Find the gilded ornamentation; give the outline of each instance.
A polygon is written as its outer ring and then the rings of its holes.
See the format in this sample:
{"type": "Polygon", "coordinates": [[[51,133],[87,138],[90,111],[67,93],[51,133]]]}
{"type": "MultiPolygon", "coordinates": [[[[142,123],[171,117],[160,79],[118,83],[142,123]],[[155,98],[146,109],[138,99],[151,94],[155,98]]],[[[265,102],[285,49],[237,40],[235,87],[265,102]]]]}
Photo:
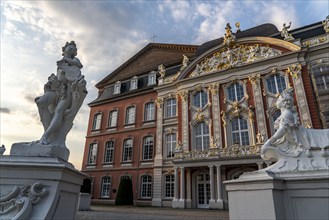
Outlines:
{"type": "Polygon", "coordinates": [[[249,76],[249,80],[252,84],[257,86],[260,80],[260,74],[252,74],[254,75],[249,76]]]}
{"type": "Polygon", "coordinates": [[[235,34],[232,33],[230,24],[228,22],[225,28],[224,40],[224,44],[229,47],[233,46],[236,41],[236,37],[235,34]]]}
{"type": "Polygon", "coordinates": [[[292,77],[296,79],[298,78],[298,74],[299,74],[302,68],[301,64],[296,64],[298,65],[293,65],[289,67],[287,67],[286,73],[291,75],[292,77]]]}
{"type": "Polygon", "coordinates": [[[327,34],[329,31],[329,14],[323,22],[322,20],[322,24],[325,31],[327,34]]]}
{"type": "Polygon", "coordinates": [[[186,68],[187,64],[188,66],[189,58],[185,55],[183,53],[183,58],[182,65],[180,69],[180,71],[181,71],[186,68]]]}
{"type": "Polygon", "coordinates": [[[264,143],[265,140],[264,135],[264,134],[259,131],[258,132],[256,136],[257,142],[257,144],[261,144],[264,143]]]}
{"type": "Polygon", "coordinates": [[[181,143],[180,139],[176,145],[175,152],[182,152],[182,148],[183,150],[182,146],[183,147],[182,141],[181,143]]]}
{"type": "Polygon", "coordinates": [[[199,122],[203,122],[205,118],[204,114],[200,114],[199,110],[196,116],[196,120],[199,122]]]}
{"type": "Polygon", "coordinates": [[[310,40],[306,41],[302,43],[303,46],[307,46],[309,47],[318,45],[328,42],[328,38],[329,39],[327,36],[321,36],[323,37],[313,38],[310,40]]]}
{"type": "Polygon", "coordinates": [[[178,92],[179,95],[185,103],[187,100],[189,91],[187,89],[186,91],[182,91],[178,92]]]}
{"type": "Polygon", "coordinates": [[[180,73],[179,71],[177,74],[176,72],[176,74],[169,77],[166,77],[164,81],[165,84],[170,83],[176,80],[178,77],[180,73]]]}
{"type": "Polygon", "coordinates": [[[221,112],[222,116],[222,120],[224,128],[226,125],[226,113],[222,110],[221,112]]]}
{"type": "Polygon", "coordinates": [[[163,78],[165,75],[165,68],[163,64],[160,64],[158,67],[158,73],[161,75],[159,76],[163,78]]]}
{"type": "Polygon", "coordinates": [[[213,83],[209,85],[209,89],[212,94],[213,95],[217,95],[218,94],[219,84],[220,83],[213,83]]]}
{"type": "Polygon", "coordinates": [[[250,123],[251,125],[254,121],[254,110],[253,112],[254,109],[251,105],[248,109],[248,115],[250,123]]]}
{"type": "Polygon", "coordinates": [[[210,148],[214,149],[212,148],[218,148],[218,146],[216,142],[218,141],[214,139],[212,135],[210,139],[210,148]]]}
{"type": "Polygon", "coordinates": [[[163,98],[161,97],[157,97],[156,101],[155,101],[157,105],[158,108],[161,108],[163,103],[163,98]]]}
{"type": "Polygon", "coordinates": [[[272,48],[267,45],[253,44],[255,45],[235,45],[230,48],[224,47],[219,51],[215,52],[211,57],[206,58],[197,64],[195,69],[189,77],[193,77],[217,71],[221,71],[226,70],[230,68],[237,67],[257,61],[269,58],[274,57],[281,54],[281,51],[272,48]]]}
{"type": "Polygon", "coordinates": [[[285,39],[283,40],[289,41],[294,39],[292,36],[288,31],[288,30],[291,26],[291,22],[290,21],[289,26],[286,26],[286,23],[283,24],[283,27],[281,31],[281,36],[285,39]]]}

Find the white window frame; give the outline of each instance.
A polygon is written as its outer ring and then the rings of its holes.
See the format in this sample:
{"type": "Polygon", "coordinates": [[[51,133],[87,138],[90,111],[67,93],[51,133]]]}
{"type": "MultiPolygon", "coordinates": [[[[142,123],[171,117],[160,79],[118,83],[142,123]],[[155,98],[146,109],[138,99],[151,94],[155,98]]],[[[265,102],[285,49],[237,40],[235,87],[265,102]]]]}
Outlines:
{"type": "Polygon", "coordinates": [[[125,139],[123,142],[122,160],[122,162],[131,162],[133,159],[133,139],[131,138],[127,138],[129,139],[125,139]],[[131,141],[131,145],[129,147],[127,143],[129,141],[130,141],[131,141]]]}
{"type": "Polygon", "coordinates": [[[149,102],[145,104],[144,111],[144,121],[151,121],[155,120],[155,103],[153,102],[149,102]]]}
{"type": "Polygon", "coordinates": [[[169,98],[165,100],[165,118],[176,117],[177,113],[177,102],[176,98],[169,98]],[[175,103],[172,103],[172,101],[175,101],[175,103]]]}
{"type": "Polygon", "coordinates": [[[100,130],[101,128],[102,117],[102,113],[97,113],[94,115],[93,122],[92,130],[100,130]]]}
{"type": "Polygon", "coordinates": [[[286,78],[279,73],[275,74],[274,74],[267,77],[265,81],[266,81],[266,85],[267,91],[273,94],[276,94],[281,93],[286,87],[287,89],[287,85],[286,78]],[[274,81],[275,91],[270,91],[269,88],[269,81],[273,76],[274,81]],[[281,92],[278,90],[280,90],[278,82],[280,76],[280,78],[283,78],[284,82],[284,84],[285,88],[283,88],[281,92]]]}
{"type": "Polygon", "coordinates": [[[201,91],[196,92],[193,96],[193,105],[198,108],[202,109],[203,108],[207,105],[208,101],[208,95],[206,91],[201,90],[201,91]],[[198,105],[200,106],[196,105],[196,101],[198,101],[200,105],[198,105]],[[205,94],[205,96],[201,95],[204,94],[205,94]],[[205,97],[205,101],[203,98],[205,97]],[[205,102],[204,104],[203,106],[203,102],[205,102]]]}
{"type": "Polygon", "coordinates": [[[117,127],[118,115],[118,110],[113,110],[109,112],[109,119],[108,124],[109,128],[116,127],[117,127]],[[115,117],[113,117],[113,114],[116,113],[115,117]]]}
{"type": "Polygon", "coordinates": [[[194,149],[197,150],[201,150],[201,151],[209,149],[210,141],[210,130],[209,125],[206,124],[208,123],[202,122],[198,123],[194,126],[194,149]],[[198,149],[197,142],[197,138],[201,138],[201,149],[198,149]],[[204,129],[203,125],[208,127],[208,134],[204,133],[205,132],[204,129]],[[201,132],[198,136],[197,134],[197,130],[200,125],[200,132],[201,132]]]}
{"type": "Polygon", "coordinates": [[[237,83],[234,83],[230,85],[226,88],[227,92],[227,99],[233,102],[238,102],[242,100],[244,98],[245,94],[245,89],[243,85],[242,86],[239,82],[235,82],[237,83]],[[242,87],[243,95],[240,99],[238,99],[237,92],[237,85],[241,86],[242,87]],[[234,87],[234,100],[231,100],[230,97],[230,92],[229,92],[231,87],[234,87]]]}
{"type": "Polygon", "coordinates": [[[133,124],[135,123],[136,117],[136,107],[134,106],[129,106],[128,108],[127,106],[126,113],[126,118],[125,123],[126,125],[133,124]],[[131,112],[129,111],[132,110],[131,112]]]}
{"type": "Polygon", "coordinates": [[[130,84],[130,90],[136,90],[138,87],[138,77],[136,76],[132,78],[130,84]]]}
{"type": "Polygon", "coordinates": [[[154,148],[154,137],[152,136],[145,136],[143,139],[143,158],[141,159],[146,160],[153,160],[154,148]],[[149,139],[149,137],[151,141],[148,141],[147,143],[147,139],[149,139]]]}
{"type": "Polygon", "coordinates": [[[148,78],[148,86],[153,85],[157,84],[156,83],[156,73],[157,72],[153,71],[149,73],[148,78]]]}
{"type": "Polygon", "coordinates": [[[91,143],[89,146],[88,159],[87,164],[90,165],[95,165],[97,160],[97,158],[98,144],[96,143],[91,143]]]}
{"type": "Polygon", "coordinates": [[[110,198],[111,192],[112,178],[109,176],[103,176],[101,182],[101,197],[104,198],[110,198]]]}
{"type": "Polygon", "coordinates": [[[245,118],[241,117],[234,117],[231,121],[231,137],[232,143],[233,145],[237,143],[235,143],[234,144],[234,139],[233,135],[236,134],[240,135],[239,136],[239,142],[238,144],[241,146],[246,146],[250,145],[250,141],[249,126],[248,122],[245,118]],[[242,143],[242,134],[243,132],[247,132],[248,136],[248,143],[246,144],[242,143]],[[233,130],[233,121],[235,120],[238,119],[238,130],[234,131],[233,130]],[[247,128],[245,129],[241,129],[241,119],[242,119],[246,122],[247,126],[247,128]]]}
{"type": "Polygon", "coordinates": [[[152,198],[152,176],[150,175],[142,175],[141,178],[141,186],[140,184],[141,190],[140,197],[144,199],[148,199],[152,198]]]}
{"type": "Polygon", "coordinates": [[[166,152],[165,158],[171,159],[174,158],[175,154],[175,149],[177,145],[177,134],[175,133],[167,133],[169,134],[165,134],[165,142],[166,146],[166,150],[165,154],[166,152]],[[171,152],[171,154],[168,153],[171,152]]]}
{"type": "Polygon", "coordinates": [[[114,150],[115,144],[113,140],[109,140],[111,141],[107,141],[105,144],[104,161],[105,164],[113,163],[114,159],[114,150]]]}
{"type": "Polygon", "coordinates": [[[114,84],[114,89],[113,94],[120,94],[121,92],[121,82],[119,81],[114,84]]]}
{"type": "Polygon", "coordinates": [[[165,175],[164,176],[164,198],[169,199],[173,198],[174,196],[175,180],[175,176],[172,174],[167,174],[165,175]],[[166,178],[169,177],[169,180],[166,178]]]}

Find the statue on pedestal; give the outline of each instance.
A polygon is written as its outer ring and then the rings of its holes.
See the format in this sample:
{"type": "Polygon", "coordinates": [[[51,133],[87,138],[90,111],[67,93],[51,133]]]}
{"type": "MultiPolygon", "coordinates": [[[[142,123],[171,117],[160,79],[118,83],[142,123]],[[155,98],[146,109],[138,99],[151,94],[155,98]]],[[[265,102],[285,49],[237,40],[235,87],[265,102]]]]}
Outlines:
{"type": "Polygon", "coordinates": [[[44,128],[44,133],[39,142],[41,144],[46,145],[50,144],[65,147],[65,140],[68,133],[73,125],[73,121],[87,94],[86,86],[86,82],[83,75],[81,73],[81,69],[83,66],[78,58],[76,58],[77,52],[76,42],[72,41],[69,44],[68,41],[62,49],[63,57],[60,61],[57,61],[57,77],[53,74],[48,78],[48,82],[45,86],[45,91],[44,95],[36,98],[35,101],[38,107],[40,118],[44,128]]]}
{"type": "Polygon", "coordinates": [[[294,106],[294,97],[292,88],[287,88],[280,95],[276,103],[277,108],[281,110],[281,114],[274,123],[274,127],[276,130],[275,134],[266,141],[261,150],[262,158],[265,160],[274,159],[278,162],[268,168],[274,171],[283,171],[304,170],[313,169],[328,168],[329,164],[328,158],[329,140],[329,129],[309,129],[302,127],[299,123],[299,118],[294,106]]]}

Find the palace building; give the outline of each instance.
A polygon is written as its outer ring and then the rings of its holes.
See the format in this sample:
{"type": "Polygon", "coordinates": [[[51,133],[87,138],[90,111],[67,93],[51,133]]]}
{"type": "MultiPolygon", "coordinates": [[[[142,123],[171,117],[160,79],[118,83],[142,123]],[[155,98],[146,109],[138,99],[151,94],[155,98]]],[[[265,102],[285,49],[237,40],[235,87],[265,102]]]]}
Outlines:
{"type": "Polygon", "coordinates": [[[329,128],[329,17],[326,20],[290,31],[285,27],[281,30],[271,24],[265,24],[245,30],[240,30],[237,23],[235,32],[227,23],[224,36],[200,45],[189,45],[150,43],[135,55],[102,80],[96,86],[99,92],[98,97],[90,103],[90,115],[83,160],[82,171],[92,178],[92,202],[113,204],[122,178],[131,178],[134,204],[141,205],[163,206],[177,208],[197,208],[228,209],[228,199],[223,181],[238,178],[242,173],[257,170],[269,165],[274,161],[263,161],[260,155],[260,149],[263,143],[274,134],[274,122],[281,115],[275,104],[278,96],[285,88],[292,87],[301,124],[306,127],[318,129],[329,128]]]}

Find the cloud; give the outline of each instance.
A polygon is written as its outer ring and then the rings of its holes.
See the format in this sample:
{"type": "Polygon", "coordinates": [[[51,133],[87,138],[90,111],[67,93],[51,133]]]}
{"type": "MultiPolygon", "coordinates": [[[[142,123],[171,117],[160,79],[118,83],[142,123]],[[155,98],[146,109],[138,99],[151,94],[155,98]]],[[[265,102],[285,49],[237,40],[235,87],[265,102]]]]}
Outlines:
{"type": "Polygon", "coordinates": [[[2,108],[1,106],[0,111],[1,113],[10,114],[11,112],[9,108],[2,108]]]}

